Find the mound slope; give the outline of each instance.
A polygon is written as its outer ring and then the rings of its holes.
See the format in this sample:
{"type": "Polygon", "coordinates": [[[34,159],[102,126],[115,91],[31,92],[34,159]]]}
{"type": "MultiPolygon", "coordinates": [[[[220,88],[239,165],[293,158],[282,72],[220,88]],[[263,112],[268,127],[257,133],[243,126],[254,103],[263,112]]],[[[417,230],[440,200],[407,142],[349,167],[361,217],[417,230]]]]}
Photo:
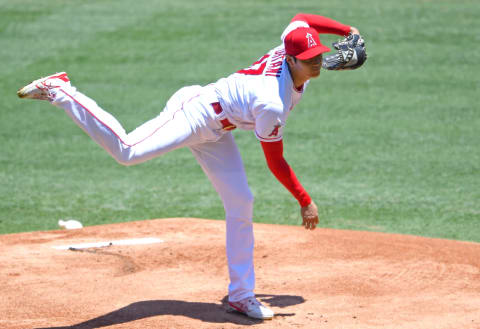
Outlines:
{"type": "Polygon", "coordinates": [[[258,322],[224,310],[228,285],[224,240],[224,221],[205,220],[190,218],[173,218],[88,227],[80,230],[36,232],[4,235],[0,236],[0,284],[2,295],[0,302],[0,328],[235,328],[248,326],[270,328],[480,328],[480,244],[400,235],[325,229],[306,231],[300,227],[254,224],[256,242],[255,257],[258,297],[277,313],[272,321],[258,322]],[[52,247],[63,245],[138,238],[157,237],[165,242],[157,244],[118,246],[72,250],[57,250],[52,247]]]}

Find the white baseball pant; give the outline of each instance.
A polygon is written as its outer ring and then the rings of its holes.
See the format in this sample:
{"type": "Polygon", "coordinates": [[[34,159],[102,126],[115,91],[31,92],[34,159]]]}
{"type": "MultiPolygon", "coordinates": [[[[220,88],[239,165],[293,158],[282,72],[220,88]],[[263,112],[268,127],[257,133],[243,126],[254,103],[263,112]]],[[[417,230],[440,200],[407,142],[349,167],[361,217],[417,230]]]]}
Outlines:
{"type": "Polygon", "coordinates": [[[122,165],[131,165],[140,163],[181,147],[189,147],[223,201],[226,217],[226,249],[230,279],[229,290],[229,301],[234,302],[254,295],[255,278],[253,262],[253,254],[254,242],[252,222],[253,212],[253,196],[249,188],[242,160],[237,146],[231,133],[223,130],[218,116],[210,105],[219,100],[211,87],[190,86],[181,89],[172,96],[159,116],[145,123],[128,134],[117,120],[110,114],[100,108],[95,101],[79,92],[73,87],[62,87],[58,92],[52,104],[65,110],[75,123],[122,165]]]}

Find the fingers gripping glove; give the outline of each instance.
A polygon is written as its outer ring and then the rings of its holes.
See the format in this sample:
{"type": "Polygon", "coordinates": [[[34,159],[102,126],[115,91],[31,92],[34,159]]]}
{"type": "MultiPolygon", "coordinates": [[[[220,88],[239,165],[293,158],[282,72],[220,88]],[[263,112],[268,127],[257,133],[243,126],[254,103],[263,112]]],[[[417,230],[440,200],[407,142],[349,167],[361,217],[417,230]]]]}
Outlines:
{"type": "Polygon", "coordinates": [[[363,65],[367,58],[364,41],[360,35],[355,34],[351,34],[344,39],[332,44],[332,45],[337,51],[333,54],[323,58],[322,67],[329,70],[351,70],[356,69],[363,65]]]}

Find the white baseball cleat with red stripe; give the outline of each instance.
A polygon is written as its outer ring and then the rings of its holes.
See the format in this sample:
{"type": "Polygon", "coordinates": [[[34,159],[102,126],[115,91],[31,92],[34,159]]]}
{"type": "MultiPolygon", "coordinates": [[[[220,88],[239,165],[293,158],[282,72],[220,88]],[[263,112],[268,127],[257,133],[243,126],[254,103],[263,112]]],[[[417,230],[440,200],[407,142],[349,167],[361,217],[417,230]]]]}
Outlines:
{"type": "Polygon", "coordinates": [[[233,311],[237,311],[243,313],[252,318],[265,320],[266,319],[272,319],[274,315],[274,312],[260,303],[255,297],[248,297],[244,299],[236,302],[229,302],[230,310],[233,311]]]}
{"type": "Polygon", "coordinates": [[[61,72],[34,81],[20,89],[17,92],[18,97],[22,98],[26,98],[53,101],[56,95],[57,89],[66,86],[70,86],[70,80],[65,72],[61,72]]]}

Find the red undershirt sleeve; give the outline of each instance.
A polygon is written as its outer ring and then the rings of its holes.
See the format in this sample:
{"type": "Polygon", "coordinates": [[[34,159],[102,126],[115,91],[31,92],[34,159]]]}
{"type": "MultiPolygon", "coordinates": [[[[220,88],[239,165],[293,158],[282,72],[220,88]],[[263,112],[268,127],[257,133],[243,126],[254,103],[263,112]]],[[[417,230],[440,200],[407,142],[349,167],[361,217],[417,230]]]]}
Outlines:
{"type": "Polygon", "coordinates": [[[296,177],[294,172],[283,157],[283,140],[273,142],[260,142],[263,149],[268,167],[273,174],[291,193],[298,201],[301,207],[305,207],[311,203],[311,199],[296,177]]]}
{"type": "Polygon", "coordinates": [[[298,13],[292,20],[292,22],[297,21],[303,21],[307,23],[311,27],[317,30],[318,33],[323,34],[333,34],[345,36],[349,34],[350,30],[350,26],[341,23],[329,18],[318,15],[298,13]]]}

